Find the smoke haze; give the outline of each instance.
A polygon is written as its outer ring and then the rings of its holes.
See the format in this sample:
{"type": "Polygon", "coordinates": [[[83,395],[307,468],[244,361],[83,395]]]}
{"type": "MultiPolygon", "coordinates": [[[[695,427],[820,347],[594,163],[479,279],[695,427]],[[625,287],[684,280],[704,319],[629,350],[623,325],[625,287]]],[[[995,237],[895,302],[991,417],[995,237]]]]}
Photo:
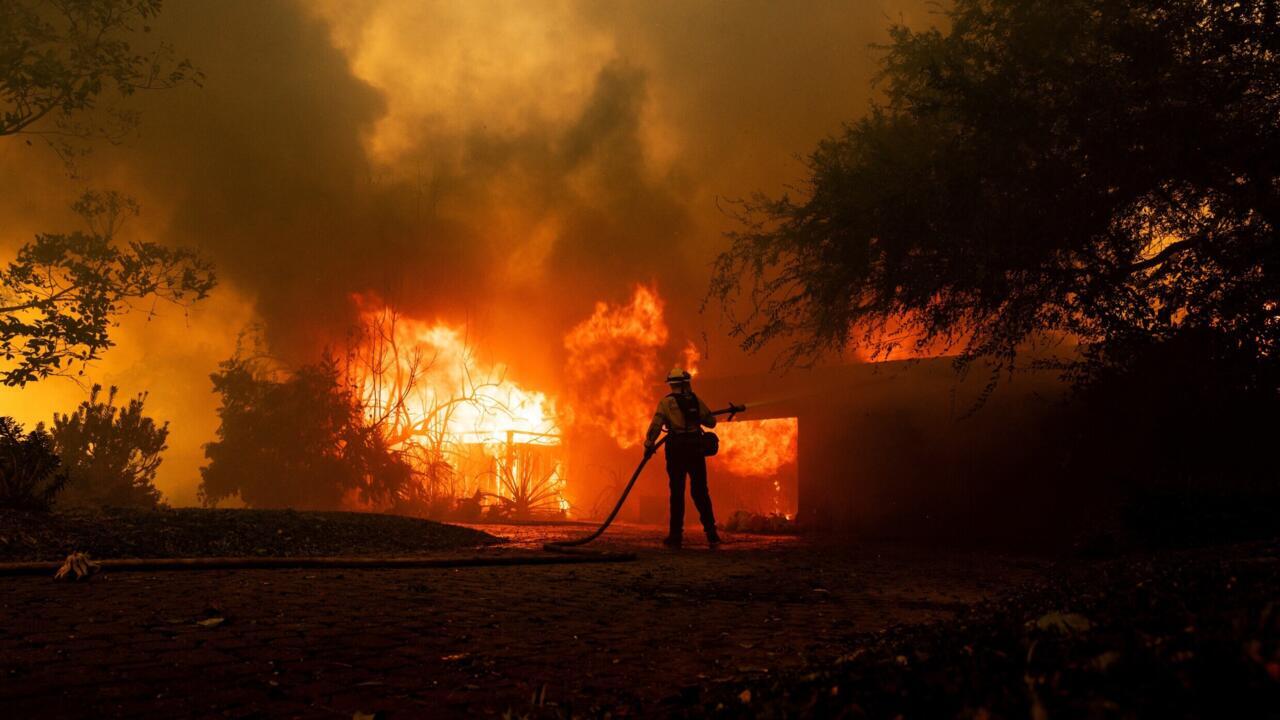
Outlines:
{"type": "MultiPolygon", "coordinates": [[[[740,356],[712,311],[699,315],[710,264],[731,224],[716,200],[783,190],[803,169],[797,156],[867,108],[877,58],[871,44],[884,41],[891,21],[920,26],[936,21],[924,1],[777,2],[451,2],[232,0],[170,0],[154,30],[205,71],[204,85],[139,97],[140,136],[122,147],[98,147],[72,180],[49,150],[12,139],[0,143],[0,247],[9,252],[38,232],[70,229],[75,223],[65,208],[84,187],[119,189],[140,199],[144,211],[125,232],[203,249],[216,263],[222,283],[209,301],[189,310],[157,307],[157,317],[127,317],[115,336],[120,344],[92,369],[89,380],[119,385],[126,395],[150,390],[150,414],[172,421],[172,436],[158,484],[173,504],[193,504],[202,451],[217,425],[208,377],[248,325],[259,321],[275,354],[303,361],[343,335],[355,317],[354,294],[380,297],[414,317],[468,325],[482,353],[500,357],[523,382],[557,389],[565,367],[565,331],[592,315],[596,302],[626,303],[637,283],[655,286],[665,301],[673,361],[688,339],[706,337],[705,372],[760,370],[771,358],[740,356]]],[[[72,383],[52,378],[22,391],[0,391],[5,410],[30,423],[72,408],[85,394],[72,383]]]]}

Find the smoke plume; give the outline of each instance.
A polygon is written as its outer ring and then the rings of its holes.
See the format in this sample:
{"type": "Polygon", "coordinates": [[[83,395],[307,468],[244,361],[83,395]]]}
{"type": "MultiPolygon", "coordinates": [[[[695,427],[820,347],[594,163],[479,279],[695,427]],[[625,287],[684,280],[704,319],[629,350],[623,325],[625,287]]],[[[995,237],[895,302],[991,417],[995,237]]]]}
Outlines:
{"type": "MultiPolygon", "coordinates": [[[[769,358],[742,358],[712,312],[699,315],[709,265],[731,223],[717,203],[756,191],[777,192],[802,172],[796,156],[867,108],[878,42],[891,22],[928,23],[924,1],[777,3],[446,2],[237,0],[182,2],[169,2],[153,30],[204,70],[205,84],[139,97],[140,136],[123,146],[97,148],[72,180],[39,144],[0,146],[2,247],[10,250],[37,232],[65,229],[74,222],[61,209],[84,187],[111,187],[138,197],[145,211],[129,232],[203,249],[217,264],[223,283],[212,300],[187,314],[161,308],[157,319],[131,318],[117,332],[120,345],[92,370],[97,381],[120,384],[124,395],[149,389],[152,414],[173,421],[172,448],[161,471],[160,485],[178,505],[193,501],[200,444],[212,439],[214,402],[206,379],[246,325],[260,321],[274,353],[301,362],[342,337],[358,317],[354,297],[378,297],[412,317],[468,326],[479,350],[504,362],[521,382],[561,390],[567,330],[592,315],[597,302],[626,303],[637,284],[654,286],[664,299],[672,339],[708,336],[705,371],[760,370],[769,358]]],[[[29,423],[75,405],[81,389],[65,384],[3,394],[6,405],[29,423]]]]}

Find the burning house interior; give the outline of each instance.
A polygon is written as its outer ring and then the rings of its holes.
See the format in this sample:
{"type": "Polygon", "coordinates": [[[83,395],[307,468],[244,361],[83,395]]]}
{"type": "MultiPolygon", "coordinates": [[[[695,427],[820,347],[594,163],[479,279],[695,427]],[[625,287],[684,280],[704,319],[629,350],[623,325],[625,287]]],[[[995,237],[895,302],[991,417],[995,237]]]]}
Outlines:
{"type": "Polygon", "coordinates": [[[3,0],[0,20],[0,717],[682,718],[723,717],[1275,717],[1280,704],[1280,460],[1280,0],[216,0],[3,0]]]}

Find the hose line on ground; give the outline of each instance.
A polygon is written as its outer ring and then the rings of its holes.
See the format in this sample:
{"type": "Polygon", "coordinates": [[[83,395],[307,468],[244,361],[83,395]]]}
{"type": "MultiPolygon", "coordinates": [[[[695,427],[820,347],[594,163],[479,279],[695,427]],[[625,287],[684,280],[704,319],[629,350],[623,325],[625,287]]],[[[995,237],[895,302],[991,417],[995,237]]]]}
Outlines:
{"type": "MultiPolygon", "coordinates": [[[[531,556],[479,556],[455,558],[346,558],[339,557],[163,558],[105,560],[95,563],[102,570],[151,571],[236,569],[335,568],[366,569],[389,568],[430,568],[487,567],[519,565],[546,565],[579,562],[624,562],[637,559],[633,553],[584,550],[580,548],[600,537],[616,518],[647,463],[667,440],[665,434],[645,454],[633,473],[612,511],[594,532],[580,538],[546,543],[543,550],[574,555],[568,559],[531,556]]],[[[58,570],[61,564],[56,562],[0,562],[0,576],[43,575],[58,570]]],[[[714,416],[729,415],[730,421],[736,413],[745,411],[747,406],[731,404],[727,409],[712,412],[714,416]]]]}
{"type": "Polygon", "coordinates": [[[544,549],[548,551],[563,552],[570,548],[578,547],[588,544],[602,535],[612,523],[623,506],[640,474],[659,447],[665,443],[667,438],[663,436],[655,444],[651,450],[646,450],[645,454],[633,473],[613,509],[601,525],[591,534],[575,539],[552,542],[544,544],[544,549]]]}

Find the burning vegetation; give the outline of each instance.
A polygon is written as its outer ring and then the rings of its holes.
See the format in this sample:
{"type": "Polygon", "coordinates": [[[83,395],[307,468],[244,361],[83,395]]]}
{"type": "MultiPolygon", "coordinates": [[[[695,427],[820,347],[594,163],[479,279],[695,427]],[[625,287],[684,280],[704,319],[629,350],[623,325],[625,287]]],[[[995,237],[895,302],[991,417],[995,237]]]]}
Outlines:
{"type": "MultiPolygon", "coordinates": [[[[591,315],[565,334],[565,384],[559,391],[520,384],[504,361],[486,361],[465,327],[408,317],[371,297],[356,298],[361,320],[342,345],[316,364],[289,371],[260,353],[239,353],[213,379],[222,398],[220,438],[207,446],[202,495],[208,505],[236,498],[249,506],[376,510],[461,519],[533,519],[591,515],[595,509],[582,502],[601,492],[602,468],[630,461],[658,393],[664,360],[684,361],[695,372],[700,359],[691,343],[677,357],[663,358],[669,338],[662,298],[655,287],[639,285],[625,304],[597,303],[591,315]]],[[[779,476],[795,469],[798,425],[794,417],[722,424],[722,454],[713,460],[713,470],[733,477],[729,496],[737,509],[791,515],[795,500],[785,498],[779,476]]]]}

